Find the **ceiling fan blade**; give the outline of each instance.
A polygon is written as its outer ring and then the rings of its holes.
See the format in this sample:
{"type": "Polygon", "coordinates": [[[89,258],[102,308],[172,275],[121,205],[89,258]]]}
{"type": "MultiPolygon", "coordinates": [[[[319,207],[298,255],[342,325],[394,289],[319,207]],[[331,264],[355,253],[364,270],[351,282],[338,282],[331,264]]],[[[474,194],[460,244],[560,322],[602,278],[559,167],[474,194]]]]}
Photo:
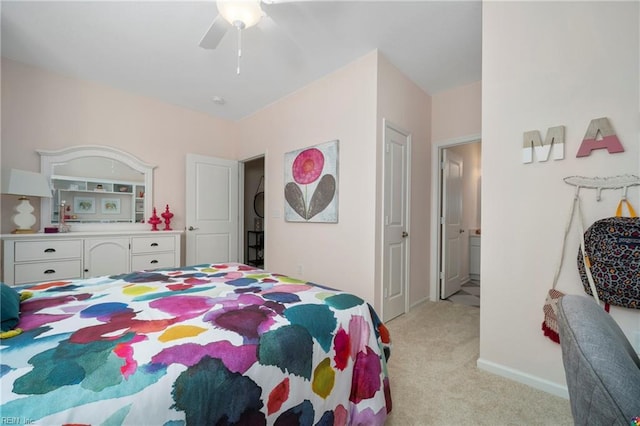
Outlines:
{"type": "Polygon", "coordinates": [[[219,14],[214,20],[210,27],[204,35],[201,40],[199,44],[200,47],[206,49],[216,49],[219,44],[224,36],[228,28],[228,24],[219,14]]]}

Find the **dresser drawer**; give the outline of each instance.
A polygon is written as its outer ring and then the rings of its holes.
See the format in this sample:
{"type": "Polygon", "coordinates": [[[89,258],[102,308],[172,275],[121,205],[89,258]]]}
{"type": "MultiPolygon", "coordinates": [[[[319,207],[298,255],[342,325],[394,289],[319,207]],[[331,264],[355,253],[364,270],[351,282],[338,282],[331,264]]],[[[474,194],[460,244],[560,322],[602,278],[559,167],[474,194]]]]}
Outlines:
{"type": "Polygon", "coordinates": [[[174,237],[168,236],[157,236],[152,237],[132,237],[132,253],[146,253],[167,251],[171,251],[175,250],[175,241],[174,237]]]}
{"type": "Polygon", "coordinates": [[[40,241],[19,241],[15,242],[15,249],[14,262],[49,260],[77,258],[81,258],[82,254],[82,240],[77,240],[47,241],[44,240],[40,241]]]}
{"type": "Polygon", "coordinates": [[[168,267],[176,267],[175,262],[175,254],[172,252],[163,252],[165,253],[160,253],[137,255],[132,256],[131,269],[134,271],[149,269],[154,269],[168,267]]]}
{"type": "Polygon", "coordinates": [[[15,284],[20,284],[43,281],[52,281],[66,279],[80,278],[82,273],[81,268],[81,259],[71,260],[63,261],[28,263],[15,264],[15,284]]]}

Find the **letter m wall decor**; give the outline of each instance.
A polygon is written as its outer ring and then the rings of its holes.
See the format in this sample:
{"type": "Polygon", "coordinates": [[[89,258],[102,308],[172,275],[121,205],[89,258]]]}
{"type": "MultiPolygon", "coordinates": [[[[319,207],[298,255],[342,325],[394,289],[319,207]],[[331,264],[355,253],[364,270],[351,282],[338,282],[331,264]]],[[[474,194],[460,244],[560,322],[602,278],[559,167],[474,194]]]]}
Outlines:
{"type": "Polygon", "coordinates": [[[556,126],[548,129],[543,143],[538,130],[528,131],[523,134],[522,163],[532,163],[535,154],[535,158],[539,161],[547,161],[552,150],[553,152],[553,160],[564,160],[564,140],[565,130],[564,126],[556,126]]]}
{"type": "Polygon", "coordinates": [[[600,149],[606,149],[610,154],[624,152],[624,150],[607,117],[598,118],[591,121],[584,138],[577,153],[576,157],[582,157],[589,156],[593,150],[600,149]]]}

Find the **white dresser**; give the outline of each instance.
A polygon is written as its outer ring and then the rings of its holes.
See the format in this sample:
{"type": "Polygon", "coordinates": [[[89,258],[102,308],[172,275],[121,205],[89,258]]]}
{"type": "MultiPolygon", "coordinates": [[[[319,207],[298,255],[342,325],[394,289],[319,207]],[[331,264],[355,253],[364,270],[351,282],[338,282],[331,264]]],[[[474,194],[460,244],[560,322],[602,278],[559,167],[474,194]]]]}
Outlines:
{"type": "Polygon", "coordinates": [[[34,282],[82,278],[123,273],[140,270],[180,266],[181,252],[181,231],[129,231],[125,232],[76,232],[52,234],[5,234],[0,236],[3,241],[3,282],[10,285],[17,285],[34,282]]]}

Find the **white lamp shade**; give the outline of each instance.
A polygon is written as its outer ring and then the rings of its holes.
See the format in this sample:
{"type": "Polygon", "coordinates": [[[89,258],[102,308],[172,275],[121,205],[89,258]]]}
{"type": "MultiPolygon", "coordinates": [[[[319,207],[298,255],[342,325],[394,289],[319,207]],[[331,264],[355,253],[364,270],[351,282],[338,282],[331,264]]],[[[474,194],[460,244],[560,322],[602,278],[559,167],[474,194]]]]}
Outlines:
{"type": "Polygon", "coordinates": [[[2,169],[1,193],[5,194],[9,194],[21,196],[48,197],[52,197],[52,194],[49,182],[45,176],[39,173],[15,169],[2,169]]]}
{"type": "Polygon", "coordinates": [[[238,21],[244,24],[244,28],[248,28],[258,23],[263,16],[263,12],[260,6],[260,0],[218,0],[216,3],[220,15],[226,20],[233,25],[238,21]]]}

